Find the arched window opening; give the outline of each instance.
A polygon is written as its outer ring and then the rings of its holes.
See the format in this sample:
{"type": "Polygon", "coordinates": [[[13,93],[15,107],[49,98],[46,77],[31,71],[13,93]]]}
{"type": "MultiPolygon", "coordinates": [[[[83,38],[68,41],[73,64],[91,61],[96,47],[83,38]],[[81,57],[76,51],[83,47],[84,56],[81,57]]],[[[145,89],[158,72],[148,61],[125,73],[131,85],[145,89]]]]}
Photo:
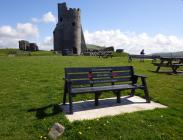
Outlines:
{"type": "Polygon", "coordinates": [[[73,47],[73,54],[77,54],[77,48],[75,47],[73,47]]]}

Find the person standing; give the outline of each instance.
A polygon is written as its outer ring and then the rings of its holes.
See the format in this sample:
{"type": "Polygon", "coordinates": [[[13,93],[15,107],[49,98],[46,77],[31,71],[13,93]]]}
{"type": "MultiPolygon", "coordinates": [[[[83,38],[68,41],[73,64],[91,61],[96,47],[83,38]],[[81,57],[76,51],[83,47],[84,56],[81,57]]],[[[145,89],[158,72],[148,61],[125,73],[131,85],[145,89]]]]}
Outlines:
{"type": "Polygon", "coordinates": [[[142,51],[139,53],[142,55],[146,54],[145,53],[143,48],[142,51]]]}
{"type": "Polygon", "coordinates": [[[140,61],[143,62],[144,62],[144,55],[145,53],[143,48],[142,51],[140,53],[141,57],[140,61]]]}

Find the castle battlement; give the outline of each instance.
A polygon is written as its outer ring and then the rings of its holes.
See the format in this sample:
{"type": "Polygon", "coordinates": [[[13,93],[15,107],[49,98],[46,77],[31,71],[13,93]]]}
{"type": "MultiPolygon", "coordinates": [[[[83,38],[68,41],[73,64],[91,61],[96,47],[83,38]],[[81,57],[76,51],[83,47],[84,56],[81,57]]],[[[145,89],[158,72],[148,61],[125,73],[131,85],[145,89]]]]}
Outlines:
{"type": "Polygon", "coordinates": [[[67,13],[65,14],[75,16],[80,16],[80,10],[75,8],[71,8],[65,12],[67,13]]]}
{"type": "Polygon", "coordinates": [[[69,10],[67,10],[67,14],[76,15],[80,15],[80,9],[79,8],[75,9],[77,8],[69,8],[69,10]]]}
{"type": "Polygon", "coordinates": [[[68,8],[66,4],[67,3],[62,3],[60,4],[59,2],[58,7],[58,18],[59,20],[57,21],[62,22],[64,18],[65,19],[70,20],[68,19],[80,20],[80,12],[81,12],[79,8],[68,8]]]}

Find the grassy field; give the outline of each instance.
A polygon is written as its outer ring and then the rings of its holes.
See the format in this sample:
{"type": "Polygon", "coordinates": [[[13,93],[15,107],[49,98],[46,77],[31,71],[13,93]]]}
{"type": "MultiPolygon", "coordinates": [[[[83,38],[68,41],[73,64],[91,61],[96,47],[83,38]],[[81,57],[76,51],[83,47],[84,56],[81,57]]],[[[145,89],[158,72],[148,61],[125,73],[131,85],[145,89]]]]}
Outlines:
{"type": "MultiPolygon", "coordinates": [[[[51,126],[56,122],[58,122],[64,125],[66,129],[64,135],[59,139],[66,140],[121,140],[119,139],[138,140],[144,139],[153,140],[158,140],[162,139],[167,140],[182,140],[183,138],[183,75],[171,75],[163,73],[158,74],[151,71],[156,69],[148,60],[143,63],[138,61],[131,62],[131,64],[127,62],[127,57],[117,57],[104,59],[95,57],[91,57],[77,56],[73,57],[53,56],[27,56],[15,57],[1,56],[0,59],[0,140],[29,140],[48,139],[46,136],[51,126]],[[148,81],[147,79],[150,95],[152,100],[168,106],[168,109],[158,109],[150,111],[145,111],[116,116],[114,117],[107,117],[99,119],[86,121],[78,121],[71,123],[67,120],[62,112],[58,112],[57,104],[61,103],[63,92],[63,85],[64,67],[89,66],[122,66],[125,65],[134,65],[136,73],[143,74],[148,76],[148,81]]],[[[93,95],[86,95],[82,96],[78,96],[73,100],[80,100],[93,99],[93,95]]],[[[113,96],[113,94],[106,94],[101,97],[103,98],[113,96]]],[[[142,91],[136,91],[139,96],[143,95],[142,91]]]]}
{"type": "Polygon", "coordinates": [[[55,55],[53,52],[49,51],[41,51],[43,50],[31,52],[24,51],[17,49],[13,49],[9,48],[11,49],[0,49],[0,56],[51,56],[55,55]]]}

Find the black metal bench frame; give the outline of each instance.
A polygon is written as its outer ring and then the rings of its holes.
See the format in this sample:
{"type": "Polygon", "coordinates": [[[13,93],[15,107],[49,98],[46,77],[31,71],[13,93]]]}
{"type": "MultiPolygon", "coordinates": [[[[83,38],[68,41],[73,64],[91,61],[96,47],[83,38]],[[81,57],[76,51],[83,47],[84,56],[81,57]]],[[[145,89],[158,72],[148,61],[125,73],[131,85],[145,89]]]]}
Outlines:
{"type": "Polygon", "coordinates": [[[116,67],[89,67],[69,68],[65,68],[65,81],[63,99],[63,105],[67,104],[66,103],[66,97],[68,94],[69,98],[69,104],[70,114],[73,114],[73,97],[77,95],[77,94],[94,93],[95,95],[95,105],[97,106],[99,102],[98,103],[98,99],[102,92],[111,91],[117,96],[117,103],[121,103],[120,96],[120,92],[123,90],[131,90],[131,91],[130,95],[133,96],[135,92],[136,89],[140,89],[144,91],[145,98],[147,103],[151,102],[150,101],[147,85],[146,80],[146,76],[139,75],[135,75],[133,66],[118,66],[116,67]],[[141,85],[137,84],[138,78],[141,78],[141,85]],[[103,85],[106,84],[108,85],[103,85]]]}

